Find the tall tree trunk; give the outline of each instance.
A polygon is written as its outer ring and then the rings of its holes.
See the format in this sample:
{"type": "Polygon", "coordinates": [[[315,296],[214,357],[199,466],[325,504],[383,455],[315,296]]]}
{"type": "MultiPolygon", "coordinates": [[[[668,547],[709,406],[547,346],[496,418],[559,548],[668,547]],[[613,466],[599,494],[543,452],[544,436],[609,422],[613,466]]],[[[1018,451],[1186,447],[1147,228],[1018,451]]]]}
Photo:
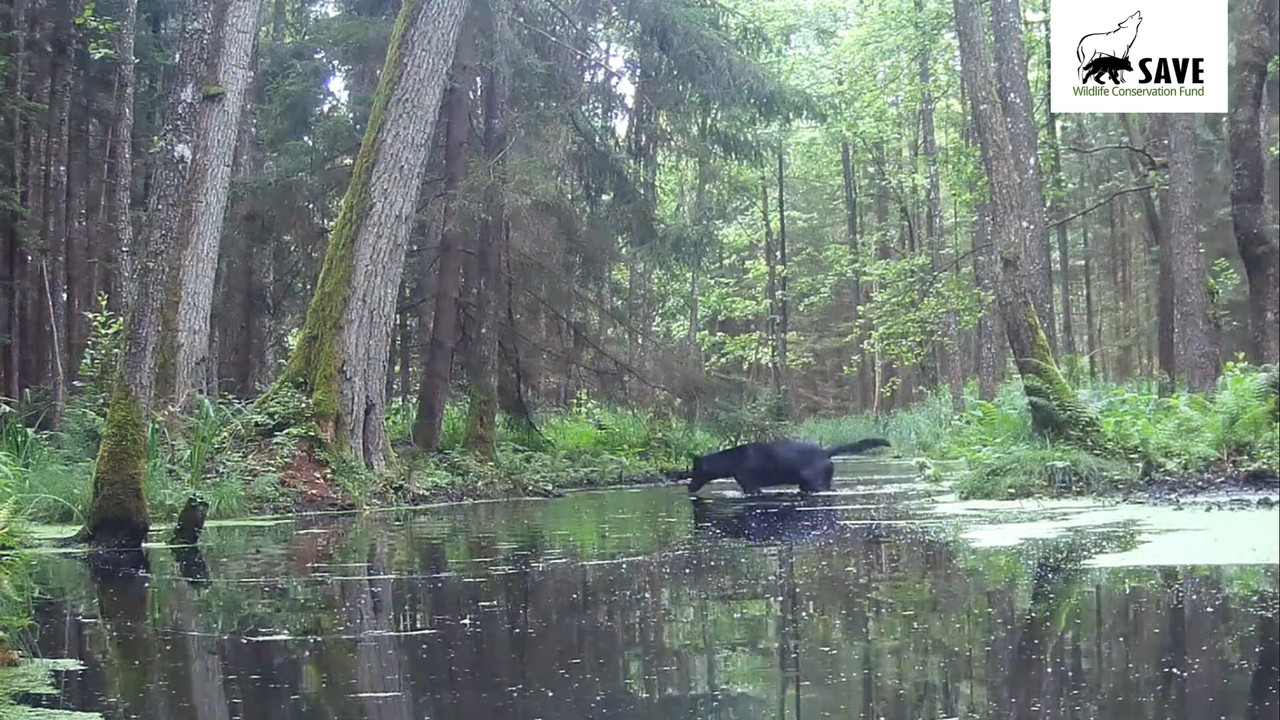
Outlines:
{"type": "Polygon", "coordinates": [[[454,62],[453,79],[448,95],[445,159],[444,203],[440,222],[443,229],[439,246],[431,330],[424,366],[424,374],[419,388],[413,440],[420,449],[435,450],[439,447],[453,364],[453,355],[458,340],[463,234],[457,216],[458,190],[467,173],[468,143],[470,132],[470,87],[474,78],[474,30],[468,24],[461,33],[454,62]]]}
{"type": "Polygon", "coordinates": [[[505,118],[509,69],[506,50],[509,39],[506,26],[508,8],[506,0],[490,0],[491,31],[489,39],[492,53],[484,84],[484,149],[488,167],[489,182],[484,192],[485,209],[477,239],[478,244],[472,351],[468,368],[469,404],[466,442],[469,449],[485,458],[495,458],[496,422],[498,399],[496,372],[498,345],[497,313],[501,305],[497,300],[501,294],[501,262],[506,250],[506,240],[509,229],[505,207],[505,179],[502,156],[507,144],[505,118]]]}
{"type": "Polygon", "coordinates": [[[1020,205],[1024,214],[1024,228],[1022,232],[1024,273],[1035,309],[1051,348],[1058,347],[1054,320],[1052,272],[1043,187],[1039,165],[1037,133],[1030,90],[1027,57],[1023,40],[1023,20],[1019,0],[992,0],[991,7],[993,36],[996,54],[994,58],[1001,104],[1016,162],[1022,166],[1019,172],[1024,182],[1012,191],[1022,193],[1020,205]]]}
{"type": "Polygon", "coordinates": [[[1248,325],[1250,358],[1259,363],[1277,363],[1280,359],[1280,265],[1275,224],[1270,221],[1265,192],[1267,160],[1263,135],[1263,98],[1269,61],[1274,57],[1270,35],[1277,32],[1274,26],[1277,22],[1274,0],[1247,0],[1240,16],[1241,28],[1234,34],[1237,48],[1232,87],[1229,146],[1232,165],[1231,212],[1236,244],[1245,268],[1249,295],[1248,325]]]}
{"type": "MultiPolygon", "coordinates": [[[[174,243],[182,213],[182,192],[189,174],[201,101],[200,92],[208,47],[214,30],[211,4],[190,0],[177,57],[177,73],[156,160],[152,193],[136,258],[134,296],[125,325],[125,347],[109,403],[93,481],[92,504],[84,536],[98,544],[140,547],[150,527],[143,487],[146,465],[146,447],[161,339],[162,315],[172,274],[174,243]]],[[[122,135],[129,138],[133,128],[129,126],[122,135]]]]}
{"type": "Polygon", "coordinates": [[[991,194],[994,243],[1000,259],[1000,278],[996,288],[997,299],[1009,344],[1022,379],[1034,425],[1040,433],[1062,437],[1087,445],[1097,441],[1096,419],[1080,408],[1072,390],[1061,377],[1027,285],[1038,280],[1029,278],[1022,264],[1023,251],[1026,246],[1027,216],[1025,186],[1034,181],[1029,164],[1020,165],[995,92],[991,61],[983,32],[982,13],[976,0],[953,0],[963,75],[974,109],[979,143],[991,194]]]}
{"type": "Polygon", "coordinates": [[[1127,203],[1121,202],[1113,207],[1113,218],[1120,218],[1119,242],[1120,272],[1119,301],[1120,344],[1117,361],[1117,376],[1122,382],[1134,379],[1134,336],[1132,277],[1132,247],[1129,229],[1129,213],[1127,203]]]}
{"type": "MultiPolygon", "coordinates": [[[[1167,379],[1174,377],[1173,300],[1173,287],[1171,271],[1171,256],[1168,250],[1165,221],[1157,210],[1154,192],[1149,191],[1141,194],[1144,215],[1148,230],[1148,255],[1155,249],[1157,302],[1157,333],[1156,338],[1158,366],[1167,379]]],[[[1137,153],[1129,152],[1127,156],[1132,174],[1138,179],[1145,179],[1155,168],[1150,163],[1142,164],[1137,153]]],[[[1121,116],[1130,145],[1134,147],[1142,147],[1136,128],[1127,113],[1121,116]]],[[[1151,118],[1154,128],[1163,116],[1156,115],[1151,118]]]]}
{"type": "Polygon", "coordinates": [[[42,297],[48,316],[48,347],[51,360],[53,398],[51,424],[58,425],[66,398],[69,371],[66,269],[67,265],[67,215],[68,165],[71,94],[75,56],[74,18],[79,15],[82,3],[78,0],[50,7],[51,25],[50,93],[47,109],[43,166],[44,170],[42,212],[38,217],[40,224],[39,244],[41,291],[36,297],[42,297]]]}
{"type": "MultiPolygon", "coordinates": [[[[68,183],[66,199],[67,251],[64,286],[66,290],[67,336],[64,341],[67,360],[66,370],[68,381],[74,381],[88,334],[86,312],[94,309],[94,285],[90,268],[89,199],[92,176],[90,169],[93,159],[89,102],[78,103],[72,115],[75,119],[74,128],[70,131],[67,173],[68,183]]],[[[85,97],[85,69],[77,68],[74,97],[85,97]]]]}
{"type": "Polygon", "coordinates": [[[229,195],[232,168],[242,112],[252,76],[252,62],[264,0],[229,0],[222,22],[221,44],[215,60],[215,82],[205,85],[202,90],[206,103],[200,119],[195,152],[197,169],[188,185],[191,218],[181,250],[181,263],[177,278],[176,345],[174,392],[180,402],[187,402],[193,394],[206,392],[205,382],[210,373],[210,321],[221,238],[229,195]]]}
{"type": "MultiPolygon", "coordinates": [[[[1087,220],[1082,219],[1081,226],[1081,243],[1084,256],[1084,265],[1083,269],[1085,293],[1087,356],[1089,375],[1091,379],[1096,379],[1098,375],[1098,354],[1099,350],[1098,325],[1095,308],[1094,295],[1092,254],[1089,242],[1088,225],[1087,220]]],[[[1085,179],[1082,172],[1082,181],[1085,179]]]]}
{"type": "MultiPolygon", "coordinates": [[[[26,254],[22,246],[22,210],[15,202],[11,210],[5,214],[4,251],[0,258],[1,279],[4,290],[4,311],[0,323],[0,338],[4,345],[4,352],[0,366],[3,376],[0,394],[12,398],[19,398],[22,385],[22,365],[19,339],[23,333],[22,293],[20,285],[26,254]]],[[[7,67],[6,89],[11,99],[22,98],[25,90],[24,83],[27,31],[26,0],[13,0],[5,47],[10,55],[7,67]]],[[[22,198],[26,163],[23,137],[24,123],[21,103],[11,103],[11,111],[5,119],[11,157],[7,167],[8,189],[14,198],[22,198]]]]}
{"type": "Polygon", "coordinates": [[[770,341],[770,368],[775,397],[781,399],[784,393],[783,375],[780,368],[779,307],[777,258],[773,230],[769,212],[768,181],[762,183],[762,196],[761,207],[764,230],[764,251],[767,269],[766,290],[768,305],[767,333],[770,341]]]}
{"type": "Polygon", "coordinates": [[[780,400],[783,417],[790,417],[792,410],[788,350],[789,318],[788,280],[787,273],[788,267],[786,238],[785,203],[784,150],[780,148],[778,152],[777,165],[778,205],[779,220],[778,233],[778,265],[779,269],[778,286],[778,368],[780,379],[780,400]]]}
{"type": "Polygon", "coordinates": [[[315,416],[323,437],[340,453],[352,453],[377,470],[391,460],[384,419],[386,359],[406,246],[427,161],[440,102],[468,2],[464,0],[406,0],[400,10],[353,175],[329,240],[324,263],[299,342],[281,381],[299,386],[311,395],[315,416]]]}
{"type": "Polygon", "coordinates": [[[116,50],[116,105],[113,123],[110,132],[109,155],[109,222],[116,239],[112,254],[115,259],[115,287],[120,297],[114,299],[121,315],[128,315],[134,291],[133,232],[131,213],[132,177],[132,135],[135,91],[134,58],[137,0],[124,0],[120,6],[115,40],[116,50]]]}
{"type": "Polygon", "coordinates": [[[1169,147],[1169,184],[1163,195],[1164,212],[1169,224],[1169,240],[1174,299],[1175,377],[1185,380],[1193,391],[1208,391],[1216,379],[1217,361],[1209,339],[1207,325],[1207,273],[1200,247],[1197,216],[1195,115],[1175,114],[1166,118],[1169,147]]]}
{"type": "Polygon", "coordinates": [[[861,328],[862,285],[860,276],[861,256],[859,247],[858,226],[857,188],[851,150],[848,140],[844,139],[841,144],[844,200],[847,240],[854,263],[854,267],[851,279],[851,289],[852,319],[856,329],[854,334],[855,342],[853,349],[858,358],[858,368],[854,383],[853,407],[858,410],[865,410],[867,406],[867,387],[870,377],[870,366],[864,352],[865,335],[861,328]]]}
{"type": "MultiPolygon", "coordinates": [[[[992,303],[985,307],[978,322],[975,344],[976,366],[975,371],[978,378],[978,394],[980,399],[990,401],[995,398],[1006,361],[1003,349],[1005,345],[998,304],[992,303]]],[[[999,264],[992,233],[989,201],[983,201],[975,210],[976,221],[973,239],[975,284],[983,293],[994,293],[999,282],[999,264]]]]}
{"type": "MultiPolygon", "coordinates": [[[[1062,325],[1062,342],[1060,349],[1063,354],[1072,355],[1077,353],[1073,323],[1071,294],[1069,237],[1067,223],[1059,222],[1055,228],[1059,258],[1059,278],[1062,325]]],[[[1050,84],[1045,82],[1046,127],[1051,156],[1052,194],[1049,207],[1053,216],[1058,219],[1065,215],[1066,200],[1061,165],[1061,150],[1059,142],[1056,114],[1047,111],[1051,106],[1050,97],[1050,84]]],[[[1051,75],[1050,24],[1045,22],[1045,75],[1051,75]]]]}
{"type": "MultiPolygon", "coordinates": [[[[928,187],[926,230],[934,273],[943,272],[942,259],[947,247],[946,235],[942,216],[940,178],[935,130],[929,47],[932,37],[922,26],[917,36],[922,45],[919,55],[919,79],[921,91],[920,114],[924,156],[927,165],[928,187]]],[[[944,339],[937,345],[936,356],[938,369],[946,378],[953,410],[957,412],[963,410],[964,370],[958,354],[959,346],[958,319],[954,311],[947,311],[944,320],[944,339]]],[[[924,0],[915,0],[915,6],[917,23],[924,24],[924,0]]]]}

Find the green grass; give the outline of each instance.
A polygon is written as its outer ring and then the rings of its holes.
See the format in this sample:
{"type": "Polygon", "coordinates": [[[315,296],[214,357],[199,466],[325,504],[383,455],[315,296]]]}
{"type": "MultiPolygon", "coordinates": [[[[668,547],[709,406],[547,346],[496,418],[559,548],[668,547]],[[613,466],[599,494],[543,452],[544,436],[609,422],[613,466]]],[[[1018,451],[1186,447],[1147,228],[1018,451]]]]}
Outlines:
{"type": "MultiPolygon", "coordinates": [[[[790,425],[770,420],[764,405],[721,410],[694,427],[663,414],[606,406],[583,397],[572,408],[540,414],[536,431],[521,423],[499,422],[496,463],[481,462],[464,451],[465,407],[449,406],[445,414],[441,453],[415,453],[409,441],[414,411],[411,404],[392,404],[386,427],[403,463],[398,472],[376,477],[354,464],[333,457],[332,480],[358,505],[384,499],[411,500],[453,489],[507,491],[520,488],[602,486],[689,466],[690,457],[749,439],[788,436],[833,445],[873,436],[886,437],[901,455],[962,462],[966,470],[952,478],[964,497],[992,498],[1108,492],[1137,481],[1141,467],[1164,474],[1196,474],[1212,468],[1275,469],[1280,455],[1273,370],[1229,362],[1214,393],[1204,396],[1183,392],[1160,398],[1153,381],[1126,384],[1086,383],[1078,388],[1080,396],[1097,409],[1103,431],[1135,451],[1131,457],[1099,458],[1042,439],[1033,432],[1020,384],[1006,382],[990,402],[976,399],[973,385],[966,390],[964,411],[953,414],[946,392],[933,393],[916,405],[877,417],[810,418],[790,425]]],[[[210,518],[237,518],[265,509],[287,510],[292,498],[280,485],[284,459],[295,440],[313,432],[298,423],[298,404],[285,401],[287,415],[245,403],[203,401],[185,417],[154,423],[149,437],[147,489],[150,511],[159,523],[174,517],[189,495],[198,491],[210,502],[210,518]]],[[[11,501],[17,515],[41,523],[81,523],[88,508],[92,464],[103,421],[89,393],[72,404],[57,432],[38,432],[19,422],[20,412],[0,413],[0,501],[11,501]]]]}

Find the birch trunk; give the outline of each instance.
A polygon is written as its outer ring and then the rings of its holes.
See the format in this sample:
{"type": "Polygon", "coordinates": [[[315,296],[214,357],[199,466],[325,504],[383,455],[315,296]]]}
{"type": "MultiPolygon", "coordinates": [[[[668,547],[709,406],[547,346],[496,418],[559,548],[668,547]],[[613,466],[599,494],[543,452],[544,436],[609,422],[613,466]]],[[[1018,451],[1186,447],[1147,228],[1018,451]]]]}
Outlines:
{"type": "Polygon", "coordinates": [[[327,249],[326,256],[297,349],[280,381],[300,387],[312,397],[314,415],[324,440],[340,453],[352,453],[374,469],[382,469],[391,458],[384,422],[386,361],[405,251],[427,162],[440,102],[468,1],[464,0],[406,0],[397,19],[362,146],[327,249]]]}
{"type": "Polygon", "coordinates": [[[198,169],[187,188],[192,215],[183,247],[177,281],[175,395],[182,403],[188,401],[193,393],[204,393],[210,365],[210,320],[222,230],[229,196],[231,175],[241,116],[252,74],[252,60],[264,0],[230,0],[224,17],[221,47],[216,60],[216,82],[203,88],[206,104],[197,132],[198,169]]]}

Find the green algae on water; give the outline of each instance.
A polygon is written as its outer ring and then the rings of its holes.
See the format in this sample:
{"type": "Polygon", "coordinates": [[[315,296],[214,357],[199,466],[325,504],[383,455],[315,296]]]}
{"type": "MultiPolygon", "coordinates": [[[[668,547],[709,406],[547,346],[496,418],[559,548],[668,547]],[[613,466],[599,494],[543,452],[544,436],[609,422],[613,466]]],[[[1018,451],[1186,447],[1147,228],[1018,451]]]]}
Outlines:
{"type": "Polygon", "coordinates": [[[59,693],[53,681],[53,672],[58,671],[68,671],[84,669],[84,665],[73,659],[36,659],[23,659],[17,667],[0,668],[0,717],[4,720],[104,720],[101,714],[66,710],[29,707],[15,704],[15,698],[21,695],[50,695],[59,693]]]}

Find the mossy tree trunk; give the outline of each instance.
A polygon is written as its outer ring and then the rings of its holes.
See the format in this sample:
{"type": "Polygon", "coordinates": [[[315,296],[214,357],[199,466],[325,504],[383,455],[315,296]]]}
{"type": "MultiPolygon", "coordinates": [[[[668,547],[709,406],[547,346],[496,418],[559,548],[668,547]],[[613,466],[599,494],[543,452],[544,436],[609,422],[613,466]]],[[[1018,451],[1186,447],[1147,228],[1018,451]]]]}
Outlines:
{"type": "Polygon", "coordinates": [[[492,53],[486,75],[483,95],[484,117],[484,149],[488,165],[488,182],[484,194],[485,209],[477,239],[476,268],[474,279],[472,342],[468,367],[469,397],[467,446],[482,457],[494,458],[498,402],[496,373],[498,346],[497,312],[501,305],[496,301],[502,290],[501,266],[509,227],[505,206],[505,193],[502,157],[507,145],[505,119],[509,68],[506,49],[510,40],[506,30],[508,6],[506,0],[489,0],[491,24],[489,40],[492,53]]]}
{"type": "Polygon", "coordinates": [[[360,457],[369,468],[382,469],[391,457],[384,424],[386,364],[407,239],[411,231],[440,103],[462,21],[469,4],[467,0],[405,0],[397,18],[368,123],[349,186],[330,236],[324,261],[300,339],[279,382],[299,388],[310,396],[313,414],[324,440],[336,451],[360,457]]]}
{"type": "Polygon", "coordinates": [[[185,228],[176,291],[176,348],[174,393],[179,401],[186,401],[195,393],[206,392],[205,381],[210,374],[210,318],[223,224],[230,191],[231,172],[242,112],[252,73],[251,62],[256,44],[264,0],[230,0],[222,17],[221,41],[214,61],[215,73],[201,86],[205,101],[197,133],[196,160],[198,167],[187,187],[191,217],[185,228]]]}
{"type": "Polygon", "coordinates": [[[147,441],[161,343],[162,319],[173,266],[174,239],[180,222],[182,193],[191,169],[195,130],[200,110],[202,80],[213,23],[211,4],[194,0],[188,5],[177,59],[178,70],[153,173],[153,189],[133,265],[134,276],[130,280],[134,288],[125,327],[125,345],[109,404],[93,480],[92,501],[88,522],[82,536],[98,545],[140,547],[150,527],[143,487],[146,465],[147,441]]]}
{"type": "Polygon", "coordinates": [[[1028,287],[1029,281],[1023,260],[1027,229],[1024,186],[1034,181],[1029,164],[1019,163],[1000,101],[996,96],[991,57],[985,35],[981,7],[976,0],[953,0],[960,51],[962,76],[970,98],[991,200],[992,239],[998,255],[999,277],[995,288],[1001,319],[1023,383],[1034,425],[1039,432],[1092,446],[1099,441],[1096,418],[1081,405],[1059,371],[1028,287]]]}
{"type": "Polygon", "coordinates": [[[414,444],[423,449],[436,451],[440,444],[445,406],[453,367],[453,357],[459,334],[459,299],[461,287],[462,247],[464,240],[457,217],[457,192],[467,173],[468,152],[467,143],[471,127],[471,108],[470,87],[474,79],[474,29],[469,23],[461,32],[454,63],[453,82],[449,89],[445,137],[445,173],[440,236],[432,317],[422,379],[418,390],[416,416],[413,431],[414,444]]]}

